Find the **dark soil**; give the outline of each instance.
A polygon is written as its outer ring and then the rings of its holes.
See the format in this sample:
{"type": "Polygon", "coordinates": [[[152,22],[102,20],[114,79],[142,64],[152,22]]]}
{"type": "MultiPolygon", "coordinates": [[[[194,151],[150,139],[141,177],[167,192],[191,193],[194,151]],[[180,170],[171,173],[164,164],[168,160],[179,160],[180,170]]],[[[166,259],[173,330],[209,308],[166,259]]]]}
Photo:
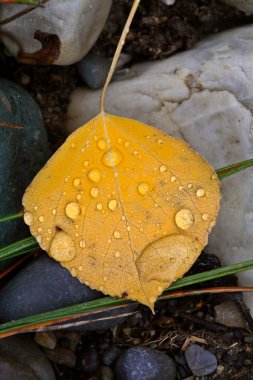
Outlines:
{"type": "MultiPolygon", "coordinates": [[[[84,347],[94,347],[101,356],[104,349],[110,345],[116,345],[123,349],[130,346],[148,346],[162,351],[172,356],[177,365],[179,379],[184,379],[192,375],[185,361],[182,346],[201,337],[201,344],[216,355],[219,366],[214,375],[210,375],[207,379],[229,380],[251,380],[253,376],[253,343],[248,343],[253,333],[251,329],[252,321],[245,307],[240,294],[232,295],[221,295],[197,296],[158,302],[156,310],[156,315],[152,315],[149,310],[143,307],[120,326],[110,331],[82,334],[76,349],[77,354],[84,347]],[[217,324],[214,320],[214,305],[228,299],[234,299],[244,317],[250,324],[248,329],[235,329],[217,324]]],[[[132,55],[132,63],[143,60],[154,60],[167,57],[176,52],[190,48],[199,40],[205,36],[222,30],[252,22],[252,18],[223,4],[217,0],[177,0],[175,6],[166,6],[159,0],[142,0],[123,50],[132,55]]],[[[74,66],[63,67],[33,66],[19,65],[15,60],[0,53],[0,74],[24,86],[37,101],[41,108],[49,136],[49,140],[53,151],[59,147],[65,138],[62,126],[70,95],[73,89],[82,84],[74,66]]],[[[104,30],[93,49],[93,52],[112,57],[131,4],[132,0],[115,0],[107,23],[104,30]]],[[[54,365],[58,378],[64,380],[89,378],[81,374],[77,368],[72,369],[62,366],[54,365]]],[[[218,264],[216,257],[202,255],[192,270],[196,272],[215,268],[218,264]]],[[[58,336],[58,346],[65,348],[70,346],[69,333],[60,332],[58,336]]],[[[213,281],[209,286],[235,285],[235,278],[230,278],[213,281]]],[[[102,379],[99,373],[92,379],[102,379]]]]}

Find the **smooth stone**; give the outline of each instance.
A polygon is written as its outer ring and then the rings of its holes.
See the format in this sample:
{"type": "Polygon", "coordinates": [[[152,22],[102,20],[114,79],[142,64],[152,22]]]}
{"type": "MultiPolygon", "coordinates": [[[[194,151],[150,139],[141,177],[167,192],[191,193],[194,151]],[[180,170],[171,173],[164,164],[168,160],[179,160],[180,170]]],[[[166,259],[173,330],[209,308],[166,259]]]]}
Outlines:
{"type": "MultiPolygon", "coordinates": [[[[58,263],[47,256],[43,255],[26,266],[8,283],[0,291],[0,321],[5,322],[48,311],[86,302],[100,298],[104,296],[101,292],[96,291],[81,283],[76,278],[72,277],[68,270],[64,268],[58,263]]],[[[117,309],[95,315],[70,320],[57,325],[55,329],[66,327],[72,330],[101,330],[108,329],[122,322],[126,317],[111,318],[111,317],[130,312],[136,309],[136,305],[130,305],[125,308],[117,309]],[[103,320],[95,321],[102,318],[103,320]]]]}
{"type": "Polygon", "coordinates": [[[94,375],[98,370],[100,365],[100,361],[99,356],[97,350],[93,347],[88,347],[80,350],[77,354],[77,368],[83,373],[90,376],[94,375]]]}
{"type": "Polygon", "coordinates": [[[247,321],[244,319],[237,306],[233,301],[227,301],[215,306],[214,308],[215,316],[215,320],[216,322],[224,325],[230,327],[234,327],[247,329],[248,327],[247,321]]]}
{"type": "Polygon", "coordinates": [[[16,379],[21,380],[38,380],[33,370],[29,367],[28,366],[21,363],[12,358],[8,357],[9,356],[0,355],[0,372],[1,380],[12,380],[16,379]]]}
{"type": "MultiPolygon", "coordinates": [[[[43,122],[41,112],[37,104],[29,94],[23,89],[17,85],[9,81],[0,78],[0,180],[0,216],[8,215],[22,210],[22,197],[25,190],[37,173],[45,163],[49,157],[49,149],[46,131],[43,122]]],[[[1,223],[0,228],[0,248],[31,234],[21,218],[19,219],[1,223]]],[[[0,270],[6,263],[0,262],[0,270]]]]}
{"type": "MultiPolygon", "coordinates": [[[[100,0],[62,0],[60,1],[50,1],[45,3],[43,7],[39,7],[12,22],[1,27],[1,37],[10,52],[26,63],[66,65],[73,64],[83,58],[93,45],[97,39],[105,23],[111,7],[112,0],[103,0],[102,5],[100,0]],[[36,31],[40,31],[42,38],[49,38],[49,46],[44,48],[42,53],[37,53],[41,48],[41,44],[34,34],[36,31]],[[20,54],[20,46],[24,52],[29,54],[20,54]]],[[[26,9],[30,5],[2,4],[0,7],[0,21],[13,15],[22,10],[26,9]]]]}
{"type": "Polygon", "coordinates": [[[50,331],[47,331],[43,332],[37,332],[35,335],[34,339],[37,344],[45,348],[52,349],[53,349],[56,347],[57,341],[56,336],[50,331]]]}
{"type": "Polygon", "coordinates": [[[76,64],[77,70],[80,76],[84,82],[89,87],[93,89],[97,89],[102,88],[104,84],[107,77],[108,72],[111,65],[111,60],[105,57],[93,54],[89,54],[84,57],[81,61],[76,64]]]}
{"type": "Polygon", "coordinates": [[[221,0],[227,4],[237,8],[238,9],[245,12],[249,14],[252,14],[253,12],[253,0],[221,0]]]}
{"type": "Polygon", "coordinates": [[[43,350],[48,359],[49,360],[54,363],[62,366],[70,368],[74,368],[76,365],[76,356],[74,352],[70,350],[65,348],[58,347],[52,350],[48,349],[43,350]]]}
{"type": "MultiPolygon", "coordinates": [[[[35,343],[26,335],[21,335],[17,336],[12,336],[4,339],[0,339],[0,355],[8,356],[9,357],[32,369],[35,375],[35,378],[39,380],[55,380],[55,376],[52,368],[46,357],[43,354],[35,343]]],[[[13,377],[13,379],[19,379],[18,375],[17,377],[13,377]]]]}
{"type": "Polygon", "coordinates": [[[120,355],[122,353],[121,349],[116,346],[108,346],[103,352],[101,356],[101,359],[104,365],[109,366],[111,366],[114,362],[120,355]]]}
{"type": "Polygon", "coordinates": [[[215,356],[209,351],[196,344],[191,344],[186,348],[185,353],[185,357],[188,365],[194,375],[199,376],[206,376],[212,373],[216,370],[217,366],[217,360],[215,356]]]}
{"type": "Polygon", "coordinates": [[[106,366],[101,366],[100,372],[98,378],[98,380],[112,380],[114,379],[114,375],[112,369],[110,367],[106,366]]]}
{"type": "MultiPolygon", "coordinates": [[[[144,63],[131,66],[137,76],[128,80],[111,83],[106,98],[106,110],[110,113],[138,120],[153,126],[170,135],[184,139],[216,168],[251,158],[253,150],[252,118],[253,108],[253,26],[246,26],[210,37],[198,44],[195,48],[161,61],[144,63]]],[[[229,265],[252,259],[253,235],[253,178],[251,169],[222,180],[222,197],[221,208],[216,226],[212,231],[206,251],[215,254],[221,259],[222,265],[229,265]]],[[[69,132],[79,127],[99,113],[99,102],[100,92],[82,89],[78,89],[72,94],[65,126],[69,132]]],[[[246,271],[238,274],[239,285],[253,286],[253,271],[246,271]]],[[[244,293],[244,299],[253,314],[253,293],[244,293]]]]}
{"type": "Polygon", "coordinates": [[[168,356],[164,354],[149,348],[139,347],[134,347],[126,350],[117,360],[115,366],[115,375],[117,380],[175,380],[176,376],[176,368],[174,363],[172,359],[168,356]]]}

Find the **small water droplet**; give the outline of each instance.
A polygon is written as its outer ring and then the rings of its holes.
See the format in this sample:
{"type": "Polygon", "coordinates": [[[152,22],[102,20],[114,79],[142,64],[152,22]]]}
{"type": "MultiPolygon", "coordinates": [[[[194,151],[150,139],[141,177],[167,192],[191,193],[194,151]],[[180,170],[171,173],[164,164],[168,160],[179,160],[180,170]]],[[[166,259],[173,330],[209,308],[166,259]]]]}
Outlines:
{"type": "Polygon", "coordinates": [[[81,179],[79,178],[75,178],[73,182],[74,187],[78,187],[81,183],[81,179]]]}
{"type": "Polygon", "coordinates": [[[127,229],[128,232],[129,230],[130,232],[131,228],[128,224],[127,229]]]}
{"type": "Polygon", "coordinates": [[[163,139],[159,139],[157,140],[158,144],[162,145],[163,143],[164,145],[164,140],[163,139]]]}
{"type": "Polygon", "coordinates": [[[134,149],[133,154],[135,156],[139,155],[139,153],[136,149],[135,151],[134,149]]]}
{"type": "Polygon", "coordinates": [[[37,233],[41,233],[42,232],[42,228],[40,226],[37,231],[39,232],[37,233]]]}
{"type": "Polygon", "coordinates": [[[184,230],[186,230],[190,228],[194,223],[194,216],[190,210],[186,209],[181,209],[181,210],[177,212],[175,217],[175,221],[178,227],[184,230]]]}
{"type": "Polygon", "coordinates": [[[205,214],[202,214],[202,218],[205,222],[206,221],[209,219],[209,215],[207,213],[203,213],[205,214]]]}
{"type": "Polygon", "coordinates": [[[93,198],[97,198],[99,194],[99,189],[96,187],[94,187],[90,189],[90,194],[93,198]]]}
{"type": "Polygon", "coordinates": [[[116,230],[116,232],[115,230],[113,234],[116,239],[120,239],[121,235],[119,231],[116,230]]]}
{"type": "Polygon", "coordinates": [[[217,175],[215,174],[214,173],[211,177],[211,179],[217,179],[217,175]]]}
{"type": "Polygon", "coordinates": [[[204,189],[202,188],[201,188],[197,190],[196,194],[198,198],[204,197],[206,193],[204,189]]]}
{"type": "Polygon", "coordinates": [[[39,208],[36,206],[34,206],[34,210],[37,210],[39,208]]]}
{"type": "Polygon", "coordinates": [[[75,143],[71,143],[71,148],[74,149],[76,148],[76,144],[75,143]]]}
{"type": "Polygon", "coordinates": [[[114,200],[110,200],[108,203],[108,208],[112,211],[113,211],[117,208],[118,202],[117,200],[113,199],[114,200]]]}
{"type": "Polygon", "coordinates": [[[77,196],[77,200],[80,201],[82,197],[79,193],[77,196]]]}
{"type": "Polygon", "coordinates": [[[149,189],[149,187],[147,183],[143,182],[144,183],[140,183],[138,186],[138,192],[142,195],[146,195],[148,193],[149,189]]]}
{"type": "Polygon", "coordinates": [[[165,165],[161,165],[159,169],[161,173],[163,173],[167,171],[167,166],[165,165]]]}
{"type": "Polygon", "coordinates": [[[84,269],[82,268],[84,267],[80,266],[78,267],[79,271],[82,271],[84,269]]]}
{"type": "Polygon", "coordinates": [[[122,160],[123,157],[122,156],[121,152],[116,148],[113,147],[105,153],[102,157],[102,161],[104,165],[111,167],[119,165],[119,164],[122,160]]]}
{"type": "Polygon", "coordinates": [[[104,281],[107,281],[108,279],[107,275],[106,277],[105,275],[103,278],[104,281]]]}
{"type": "Polygon", "coordinates": [[[115,255],[116,258],[119,258],[120,256],[120,252],[118,251],[116,251],[114,255],[115,255]]]}
{"type": "Polygon", "coordinates": [[[97,141],[98,139],[98,138],[95,134],[93,137],[94,141],[97,141]]]}
{"type": "Polygon", "coordinates": [[[97,203],[96,207],[100,212],[102,209],[103,208],[102,203],[97,203]]]}
{"type": "Polygon", "coordinates": [[[120,145],[122,143],[122,139],[121,138],[117,138],[117,141],[120,145]]]}
{"type": "Polygon", "coordinates": [[[71,236],[66,233],[62,231],[58,231],[53,238],[49,251],[49,255],[55,259],[57,261],[62,262],[66,262],[72,260],[76,255],[76,250],[75,243],[71,236]]]}
{"type": "Polygon", "coordinates": [[[101,139],[99,141],[98,139],[97,145],[99,149],[104,150],[105,150],[107,146],[105,140],[101,139]]]}
{"type": "Polygon", "coordinates": [[[163,290],[163,288],[159,286],[158,287],[157,289],[160,294],[163,290]]]}
{"type": "Polygon", "coordinates": [[[124,221],[126,220],[126,217],[124,215],[120,218],[124,221]]]}
{"type": "Polygon", "coordinates": [[[86,244],[84,240],[81,240],[79,244],[81,248],[85,248],[86,246],[86,244]]]}
{"type": "Polygon", "coordinates": [[[124,145],[127,149],[130,145],[130,142],[128,141],[127,140],[124,144],[124,145]]]}
{"type": "Polygon", "coordinates": [[[187,187],[190,189],[194,186],[190,183],[190,185],[189,183],[187,187]]]}
{"type": "Polygon", "coordinates": [[[88,162],[87,160],[83,162],[83,166],[86,167],[90,166],[89,165],[89,160],[88,162]]]}
{"type": "Polygon", "coordinates": [[[67,216],[72,219],[76,219],[81,213],[81,209],[77,202],[71,202],[66,205],[65,210],[67,216]]]}
{"type": "Polygon", "coordinates": [[[39,220],[42,224],[44,222],[44,218],[45,217],[41,216],[40,215],[39,220]]]}
{"type": "Polygon", "coordinates": [[[101,174],[99,170],[94,168],[95,169],[91,169],[88,173],[87,175],[89,179],[93,182],[98,183],[101,179],[101,174]]]}
{"type": "Polygon", "coordinates": [[[32,213],[30,212],[25,212],[24,215],[24,221],[28,226],[29,224],[29,226],[33,224],[34,218],[32,213]]]}
{"type": "Polygon", "coordinates": [[[170,182],[176,182],[177,179],[176,176],[171,176],[170,180],[172,181],[170,182]]]}
{"type": "Polygon", "coordinates": [[[42,242],[42,237],[41,236],[37,236],[36,239],[39,244],[42,242]]]}
{"type": "Polygon", "coordinates": [[[52,233],[52,229],[48,229],[47,231],[50,235],[52,233]]]}
{"type": "Polygon", "coordinates": [[[53,209],[52,212],[53,215],[56,215],[56,209],[53,209]]]}
{"type": "Polygon", "coordinates": [[[178,190],[179,188],[179,191],[183,191],[184,189],[184,187],[183,186],[179,186],[178,190]]]}

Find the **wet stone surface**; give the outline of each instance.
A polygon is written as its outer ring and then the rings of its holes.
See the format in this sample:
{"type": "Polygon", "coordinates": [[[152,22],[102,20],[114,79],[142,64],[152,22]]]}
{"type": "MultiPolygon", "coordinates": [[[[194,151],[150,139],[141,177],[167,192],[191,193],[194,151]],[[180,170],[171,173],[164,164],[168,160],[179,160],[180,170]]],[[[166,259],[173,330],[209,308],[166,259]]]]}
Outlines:
{"type": "Polygon", "coordinates": [[[187,347],[187,348],[185,352],[185,355],[187,363],[194,375],[199,376],[206,376],[212,373],[216,370],[217,366],[217,358],[209,351],[196,344],[192,344],[187,347]]]}

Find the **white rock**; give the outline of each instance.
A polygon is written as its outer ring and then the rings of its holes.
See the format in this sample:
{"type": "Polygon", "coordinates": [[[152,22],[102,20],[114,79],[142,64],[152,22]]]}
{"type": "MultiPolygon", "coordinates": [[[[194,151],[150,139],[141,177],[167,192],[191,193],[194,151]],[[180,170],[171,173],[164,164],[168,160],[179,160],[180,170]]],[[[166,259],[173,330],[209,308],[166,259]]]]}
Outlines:
{"type": "Polygon", "coordinates": [[[238,8],[238,9],[250,14],[253,13],[253,0],[221,0],[231,6],[238,8]]]}
{"type": "MultiPolygon", "coordinates": [[[[135,65],[133,69],[136,73],[135,78],[110,84],[106,100],[106,109],[110,113],[136,119],[158,128],[167,133],[188,141],[193,148],[198,151],[216,168],[251,158],[253,154],[253,128],[252,123],[253,101],[253,26],[237,29],[215,36],[199,44],[196,48],[159,62],[135,65]]],[[[253,175],[252,168],[223,180],[222,185],[223,198],[218,222],[211,234],[207,251],[217,254],[225,265],[253,259],[253,175]]],[[[66,121],[67,130],[73,130],[89,120],[99,112],[99,101],[100,91],[93,91],[85,89],[78,89],[73,93],[66,121]]],[[[253,271],[240,273],[239,277],[240,283],[246,285],[253,285],[253,271]]],[[[253,313],[253,295],[247,293],[245,297],[253,313]]]]}
{"type": "MultiPolygon", "coordinates": [[[[49,63],[53,63],[59,65],[66,65],[74,63],[80,60],[91,48],[100,34],[110,10],[112,0],[73,0],[51,0],[45,4],[43,8],[38,8],[11,22],[5,25],[1,28],[1,32],[4,32],[2,38],[7,47],[14,55],[18,55],[20,48],[26,53],[32,53],[41,49],[41,43],[34,38],[34,32],[38,30],[46,33],[55,34],[60,38],[61,44],[59,56],[52,62],[49,59],[49,63]]],[[[28,7],[23,5],[6,4],[0,6],[0,19],[2,20],[28,7]]]]}

